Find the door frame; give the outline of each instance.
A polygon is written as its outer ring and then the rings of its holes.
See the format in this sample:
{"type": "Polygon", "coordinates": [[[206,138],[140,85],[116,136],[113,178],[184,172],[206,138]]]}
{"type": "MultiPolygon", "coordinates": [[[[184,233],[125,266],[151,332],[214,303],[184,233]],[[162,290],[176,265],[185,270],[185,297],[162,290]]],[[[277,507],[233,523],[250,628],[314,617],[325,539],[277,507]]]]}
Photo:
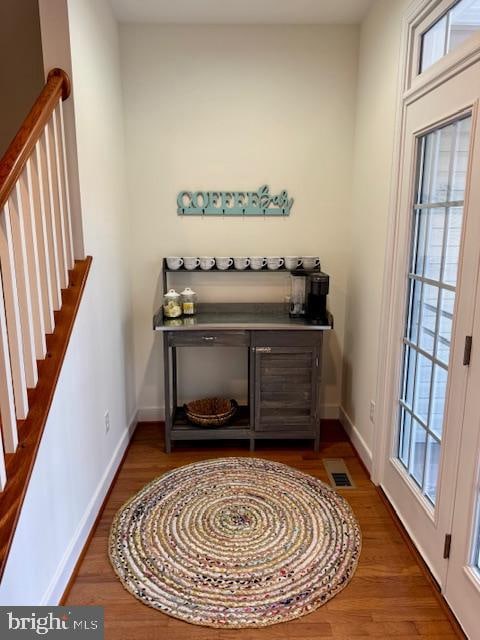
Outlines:
{"type": "MultiPolygon", "coordinates": [[[[411,185],[415,174],[415,161],[413,157],[407,174],[403,173],[405,144],[406,119],[408,106],[473,64],[480,60],[480,32],[456,49],[449,53],[423,73],[418,75],[413,70],[418,67],[419,39],[428,24],[438,16],[439,9],[452,4],[450,0],[416,0],[407,9],[403,22],[401,39],[394,146],[386,244],[383,278],[377,367],[376,396],[376,428],[374,432],[372,452],[372,481],[377,485],[381,484],[384,475],[387,453],[391,444],[391,429],[384,426],[390,425],[400,360],[394,345],[398,335],[398,317],[403,318],[405,300],[397,293],[402,290],[405,257],[409,251],[410,235],[404,232],[408,213],[400,207],[400,196],[402,184],[406,179],[411,185]]],[[[408,533],[415,543],[415,537],[404,521],[408,533]]]]}

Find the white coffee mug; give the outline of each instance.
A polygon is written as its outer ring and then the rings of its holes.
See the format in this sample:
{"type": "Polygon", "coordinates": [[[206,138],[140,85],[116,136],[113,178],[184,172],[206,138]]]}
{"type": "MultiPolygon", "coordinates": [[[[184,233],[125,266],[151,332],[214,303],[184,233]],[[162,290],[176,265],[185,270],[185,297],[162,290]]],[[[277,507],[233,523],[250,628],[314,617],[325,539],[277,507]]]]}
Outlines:
{"type": "Polygon", "coordinates": [[[203,270],[210,270],[215,264],[215,260],[213,257],[209,257],[203,256],[205,257],[200,257],[200,268],[203,270]]]}
{"type": "Polygon", "coordinates": [[[200,265],[200,261],[199,258],[195,257],[184,257],[183,260],[184,265],[185,269],[190,270],[194,270],[200,265]]]}
{"type": "Polygon", "coordinates": [[[178,270],[184,263],[183,259],[180,257],[176,257],[170,256],[166,258],[168,268],[172,270],[178,270]]]}
{"type": "Polygon", "coordinates": [[[265,257],[253,256],[254,257],[250,257],[250,268],[253,270],[260,270],[264,267],[265,267],[267,263],[267,259],[265,257]]]}
{"type": "Polygon", "coordinates": [[[306,257],[302,257],[303,267],[306,270],[313,270],[318,267],[320,266],[320,260],[318,257],[312,256],[304,256],[306,257]]]}
{"type": "Polygon", "coordinates": [[[250,264],[250,259],[247,257],[235,257],[234,260],[234,265],[236,270],[245,270],[250,264]]]}
{"type": "Polygon", "coordinates": [[[296,256],[286,256],[284,259],[286,269],[292,271],[290,270],[295,270],[301,266],[302,264],[302,259],[296,256]]]}
{"type": "Polygon", "coordinates": [[[233,265],[234,261],[231,257],[216,257],[215,260],[216,265],[219,270],[226,270],[228,269],[233,265]]]}
{"type": "Polygon", "coordinates": [[[272,256],[267,258],[267,268],[270,270],[276,270],[283,266],[284,264],[284,259],[280,257],[272,256]]]}

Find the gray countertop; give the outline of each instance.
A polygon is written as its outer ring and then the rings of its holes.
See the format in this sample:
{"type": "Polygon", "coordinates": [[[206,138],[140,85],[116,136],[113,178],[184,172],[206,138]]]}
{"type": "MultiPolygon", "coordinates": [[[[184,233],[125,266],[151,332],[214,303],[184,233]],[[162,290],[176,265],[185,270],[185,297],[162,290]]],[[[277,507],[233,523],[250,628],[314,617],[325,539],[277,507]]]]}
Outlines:
{"type": "Polygon", "coordinates": [[[333,328],[333,318],[330,312],[324,324],[313,324],[303,318],[291,318],[285,308],[283,304],[269,303],[205,303],[198,305],[197,315],[171,319],[164,318],[162,307],[153,318],[153,329],[157,331],[234,330],[238,329],[267,330],[308,330],[325,331],[333,328]]]}

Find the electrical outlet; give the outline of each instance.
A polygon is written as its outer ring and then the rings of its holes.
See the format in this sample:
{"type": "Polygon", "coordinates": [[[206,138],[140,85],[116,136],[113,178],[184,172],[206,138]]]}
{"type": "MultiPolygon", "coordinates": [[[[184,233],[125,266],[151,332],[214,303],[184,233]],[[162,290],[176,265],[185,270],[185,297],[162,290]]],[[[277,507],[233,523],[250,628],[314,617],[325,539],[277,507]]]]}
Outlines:
{"type": "Polygon", "coordinates": [[[372,399],[370,402],[370,421],[373,423],[375,420],[375,403],[372,399]]]}
{"type": "Polygon", "coordinates": [[[105,432],[106,434],[109,432],[110,428],[110,418],[109,411],[106,411],[104,415],[105,428],[105,432]]]}

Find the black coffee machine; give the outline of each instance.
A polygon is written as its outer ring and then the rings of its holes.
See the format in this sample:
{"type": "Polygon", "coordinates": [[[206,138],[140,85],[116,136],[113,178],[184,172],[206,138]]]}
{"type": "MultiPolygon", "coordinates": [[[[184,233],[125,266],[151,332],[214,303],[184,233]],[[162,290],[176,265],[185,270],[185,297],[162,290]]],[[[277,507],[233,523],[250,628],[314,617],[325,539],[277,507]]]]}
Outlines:
{"type": "Polygon", "coordinates": [[[290,317],[303,317],[313,324],[328,324],[328,319],[326,301],[329,290],[329,276],[321,271],[315,272],[308,272],[299,269],[291,272],[291,298],[290,317]]]}
{"type": "Polygon", "coordinates": [[[313,324],[327,324],[327,313],[326,302],[329,289],[329,276],[322,272],[317,273],[312,273],[308,275],[306,286],[306,318],[313,324]]]}

